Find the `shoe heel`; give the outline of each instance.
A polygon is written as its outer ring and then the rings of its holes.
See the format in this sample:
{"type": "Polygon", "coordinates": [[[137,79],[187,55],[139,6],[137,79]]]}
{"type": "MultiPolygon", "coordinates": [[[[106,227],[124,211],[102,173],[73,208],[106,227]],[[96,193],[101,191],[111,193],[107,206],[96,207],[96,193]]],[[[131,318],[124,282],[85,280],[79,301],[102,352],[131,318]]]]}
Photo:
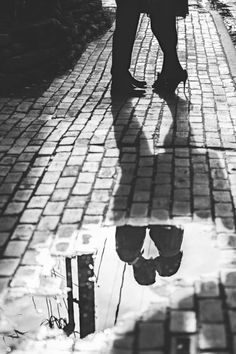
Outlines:
{"type": "Polygon", "coordinates": [[[186,83],[188,76],[186,69],[185,71],[185,78],[183,80],[183,84],[184,94],[186,94],[186,91],[185,93],[186,89],[186,83]]]}

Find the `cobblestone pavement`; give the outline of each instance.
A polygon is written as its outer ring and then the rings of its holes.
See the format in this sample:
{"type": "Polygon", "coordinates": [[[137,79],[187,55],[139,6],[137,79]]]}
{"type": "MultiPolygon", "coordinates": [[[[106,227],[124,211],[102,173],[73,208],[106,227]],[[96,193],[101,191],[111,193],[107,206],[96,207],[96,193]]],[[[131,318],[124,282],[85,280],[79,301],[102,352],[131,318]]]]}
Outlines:
{"type": "MultiPolygon", "coordinates": [[[[235,86],[219,36],[210,12],[192,0],[190,4],[190,15],[184,20],[178,19],[179,43],[178,49],[182,64],[188,70],[189,78],[185,94],[180,86],[176,97],[165,100],[152,92],[151,85],[161,67],[162,53],[151,33],[148,16],[142,16],[134,51],[132,69],[137,77],[146,78],[149,86],[144,97],[110,99],[110,84],[111,50],[113,27],[105,36],[90,44],[73,70],[55,79],[42,95],[34,96],[0,98],[0,246],[1,250],[0,271],[0,288],[3,303],[8,291],[17,292],[32,281],[36,282],[46,262],[47,253],[39,259],[38,250],[43,248],[55,253],[66,253],[77,229],[88,225],[159,224],[208,224],[214,228],[214,239],[222,253],[224,264],[222,272],[199,284],[171,284],[183,293],[167,315],[156,305],[151,307],[138,325],[135,319],[124,322],[130,325],[128,329],[123,326],[113,329],[120,335],[116,349],[94,349],[93,340],[83,350],[82,343],[75,344],[71,338],[55,341],[54,334],[41,333],[33,342],[29,340],[27,353],[79,352],[86,353],[155,353],[164,353],[164,328],[168,322],[171,333],[178,333],[178,338],[173,334],[169,348],[180,346],[191,348],[187,352],[195,353],[195,340],[203,353],[236,353],[235,324],[236,293],[234,265],[236,260],[235,215],[236,191],[236,95],[235,86]],[[47,336],[52,336],[52,340],[42,340],[47,336]],[[160,335],[153,335],[156,330],[160,335]]],[[[112,333],[107,340],[107,332],[95,337],[95,343],[101,339],[101,346],[115,338],[112,333]]],[[[0,324],[1,333],[7,333],[7,320],[3,315],[0,324]]],[[[16,350],[17,354],[26,352],[24,342],[22,349],[16,350]]]]}

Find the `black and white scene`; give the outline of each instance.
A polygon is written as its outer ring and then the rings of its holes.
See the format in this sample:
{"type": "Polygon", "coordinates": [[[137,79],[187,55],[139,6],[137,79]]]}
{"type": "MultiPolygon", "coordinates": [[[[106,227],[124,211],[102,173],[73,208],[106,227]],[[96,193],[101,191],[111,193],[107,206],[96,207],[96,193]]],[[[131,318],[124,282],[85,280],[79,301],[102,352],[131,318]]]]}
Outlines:
{"type": "Polygon", "coordinates": [[[0,0],[0,354],[236,354],[236,0],[0,0]]]}

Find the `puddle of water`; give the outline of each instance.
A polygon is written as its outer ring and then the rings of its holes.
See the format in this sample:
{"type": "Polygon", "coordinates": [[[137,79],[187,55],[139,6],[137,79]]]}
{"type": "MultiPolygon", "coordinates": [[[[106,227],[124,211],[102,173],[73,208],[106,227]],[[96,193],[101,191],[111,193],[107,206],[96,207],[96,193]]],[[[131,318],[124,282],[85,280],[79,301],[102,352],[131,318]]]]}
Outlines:
{"type": "MultiPolygon", "coordinates": [[[[179,269],[175,275],[163,278],[157,274],[155,283],[146,287],[140,286],[134,278],[132,267],[121,261],[117,255],[115,239],[116,229],[112,227],[81,231],[77,244],[80,249],[85,251],[92,248],[97,249],[94,268],[95,278],[89,280],[94,280],[95,296],[95,320],[96,332],[112,326],[125,313],[139,311],[159,296],[162,298],[178,279],[193,280],[212,272],[216,272],[219,267],[219,252],[214,245],[214,230],[211,225],[188,224],[185,228],[183,242],[181,247],[183,251],[183,258],[179,269]]],[[[50,296],[49,291],[47,296],[37,296],[36,292],[30,295],[26,291],[20,297],[20,288],[15,287],[10,290],[10,294],[2,307],[4,315],[8,322],[9,329],[4,338],[7,346],[15,345],[16,341],[26,333],[35,332],[42,326],[53,328],[64,328],[68,326],[70,315],[68,311],[68,298],[65,292],[58,296],[50,296]]],[[[74,333],[79,339],[80,325],[79,321],[78,268],[77,258],[73,257],[70,264],[72,276],[71,280],[73,284],[71,298],[73,303],[71,308],[75,325],[67,334],[74,333]]],[[[61,256],[50,264],[53,266],[52,279],[58,278],[62,281],[64,289],[68,284],[66,280],[66,267],[65,258],[61,256]]],[[[149,236],[149,228],[137,227],[135,232],[144,231],[144,251],[143,256],[147,258],[158,256],[158,250],[149,236]]],[[[93,293],[93,289],[87,286],[87,299],[93,293]]],[[[91,264],[85,264],[88,274],[91,269],[91,264]]],[[[86,300],[83,305],[86,309],[86,300]]]]}

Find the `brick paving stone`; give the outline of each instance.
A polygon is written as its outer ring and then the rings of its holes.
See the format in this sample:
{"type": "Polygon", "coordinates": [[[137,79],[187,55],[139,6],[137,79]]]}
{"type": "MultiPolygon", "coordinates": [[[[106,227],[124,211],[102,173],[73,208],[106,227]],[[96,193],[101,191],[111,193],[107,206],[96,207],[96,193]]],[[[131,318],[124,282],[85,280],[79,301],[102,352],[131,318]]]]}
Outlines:
{"type": "Polygon", "coordinates": [[[13,280],[11,282],[11,287],[25,287],[26,289],[31,288],[37,287],[38,285],[39,279],[37,274],[38,274],[39,267],[29,266],[19,266],[17,270],[13,280]]]}
{"type": "Polygon", "coordinates": [[[12,215],[19,214],[24,210],[25,204],[26,203],[20,202],[13,202],[8,204],[7,208],[4,213],[6,215],[12,215]]]}
{"type": "Polygon", "coordinates": [[[12,172],[8,173],[8,174],[5,180],[6,183],[12,183],[16,182],[15,183],[19,182],[22,178],[23,174],[22,172],[12,172]]]}
{"type": "Polygon", "coordinates": [[[0,168],[1,166],[0,171],[0,176],[4,176],[3,177],[7,175],[9,172],[11,168],[10,166],[4,166],[0,164],[0,168]]]}
{"type": "Polygon", "coordinates": [[[4,257],[15,258],[19,258],[22,256],[26,249],[28,245],[28,241],[24,241],[18,240],[20,241],[10,241],[7,246],[4,252],[4,257]]]}
{"type": "Polygon", "coordinates": [[[79,195],[77,196],[71,196],[69,200],[68,199],[67,207],[70,208],[84,208],[86,206],[88,198],[88,196],[84,195],[79,195]]]}
{"type": "Polygon", "coordinates": [[[132,350],[134,341],[134,336],[132,335],[127,335],[125,336],[118,336],[114,339],[113,344],[114,349],[115,347],[115,353],[117,348],[119,351],[120,349],[125,350],[129,349],[132,350]]]}
{"type": "Polygon", "coordinates": [[[133,203],[131,208],[130,215],[132,217],[147,217],[148,213],[148,204],[144,202],[140,203],[133,203]]]}
{"type": "Polygon", "coordinates": [[[156,186],[154,190],[154,193],[155,197],[166,197],[171,195],[171,185],[167,184],[165,184],[160,187],[161,186],[156,186]]]}
{"type": "Polygon", "coordinates": [[[195,282],[196,292],[198,297],[219,297],[220,292],[219,289],[218,279],[218,275],[207,275],[203,277],[202,276],[201,280],[195,282]]]}
{"type": "Polygon", "coordinates": [[[5,195],[3,194],[9,195],[13,193],[16,187],[16,184],[14,183],[3,183],[0,188],[0,195],[5,195]]]}
{"type": "Polygon", "coordinates": [[[27,177],[22,180],[20,185],[19,188],[24,189],[28,188],[29,189],[34,189],[37,184],[39,180],[39,178],[37,177],[27,177]]]}
{"type": "Polygon", "coordinates": [[[61,177],[58,181],[58,182],[56,186],[56,188],[72,188],[75,183],[76,179],[75,177],[61,177]]]}
{"type": "Polygon", "coordinates": [[[139,333],[138,342],[138,346],[139,350],[141,350],[146,349],[151,350],[163,347],[165,342],[164,335],[164,326],[162,323],[158,323],[152,322],[151,323],[147,322],[142,323],[142,322],[138,324],[139,333]]]}
{"type": "Polygon", "coordinates": [[[28,250],[29,249],[34,249],[39,250],[40,247],[45,247],[49,249],[50,246],[52,242],[52,236],[50,233],[50,231],[46,231],[44,230],[42,231],[35,231],[32,239],[29,244],[28,250]]]}
{"type": "Polygon", "coordinates": [[[148,202],[150,198],[150,192],[146,191],[135,191],[133,196],[133,200],[136,202],[148,202]]]}
{"type": "Polygon", "coordinates": [[[10,281],[10,277],[0,277],[0,298],[1,300],[1,296],[5,294],[3,293],[5,292],[10,281]]]}
{"type": "Polygon", "coordinates": [[[174,333],[195,333],[197,330],[197,324],[196,313],[193,311],[172,310],[171,310],[170,317],[170,331],[174,333]]]}
{"type": "Polygon", "coordinates": [[[210,209],[211,205],[211,203],[210,196],[195,196],[194,199],[194,210],[199,210],[210,209]]]}
{"type": "Polygon", "coordinates": [[[53,160],[50,164],[47,169],[49,173],[50,172],[59,172],[57,171],[61,172],[63,169],[66,163],[66,161],[59,161],[53,160]]]}
{"type": "Polygon", "coordinates": [[[222,233],[217,235],[217,244],[219,248],[226,249],[236,248],[236,238],[235,234],[230,234],[222,233]]]}
{"type": "Polygon", "coordinates": [[[175,287],[174,291],[170,294],[170,300],[171,308],[174,309],[181,309],[192,310],[194,307],[194,287],[192,286],[178,286],[180,287],[175,287]]]}
{"type": "Polygon", "coordinates": [[[19,259],[13,258],[2,258],[4,259],[0,259],[0,277],[10,277],[13,275],[17,268],[19,263],[19,259]]]}
{"type": "Polygon", "coordinates": [[[169,200],[171,199],[162,197],[160,198],[152,198],[152,209],[164,209],[169,210],[171,201],[169,200]]]}
{"type": "Polygon", "coordinates": [[[112,187],[113,181],[112,179],[104,178],[97,178],[95,182],[94,188],[97,189],[110,189],[112,187]]]}
{"type": "Polygon", "coordinates": [[[0,232],[3,232],[12,231],[17,222],[18,218],[14,216],[0,216],[0,232]]]}
{"type": "Polygon", "coordinates": [[[236,287],[236,271],[234,269],[228,268],[229,269],[225,268],[226,269],[222,269],[221,272],[220,277],[221,275],[221,281],[224,286],[229,287],[236,287]]]}
{"type": "Polygon", "coordinates": [[[78,174],[80,167],[76,165],[72,165],[74,166],[66,166],[63,171],[62,174],[63,177],[76,177],[78,174]]]}
{"type": "Polygon", "coordinates": [[[233,216],[233,212],[231,203],[215,203],[215,215],[221,217],[231,217],[233,216]]]}
{"type": "Polygon", "coordinates": [[[236,311],[232,310],[229,310],[228,313],[230,328],[231,332],[235,334],[236,332],[236,311]]]}
{"type": "Polygon", "coordinates": [[[10,236],[10,234],[6,232],[0,232],[0,249],[4,247],[5,246],[7,241],[9,240],[10,236]]]}
{"type": "Polygon", "coordinates": [[[233,232],[235,231],[235,227],[233,218],[222,218],[217,217],[215,220],[216,228],[217,233],[221,233],[225,232],[225,233],[229,232],[233,232]]]}
{"type": "Polygon", "coordinates": [[[90,193],[92,189],[92,184],[88,183],[76,183],[76,184],[73,189],[72,194],[79,195],[86,195],[90,193]]]}
{"type": "Polygon", "coordinates": [[[46,172],[44,175],[43,180],[42,178],[42,183],[48,184],[47,183],[51,184],[56,183],[59,179],[61,173],[59,172],[61,171],[53,171],[51,172],[46,172]]]}
{"type": "Polygon", "coordinates": [[[65,209],[62,219],[62,223],[71,224],[80,222],[82,218],[83,210],[84,209],[80,209],[74,208],[75,209],[70,208],[72,209],[65,209]]]}
{"type": "Polygon", "coordinates": [[[42,209],[38,209],[34,208],[36,209],[29,209],[25,210],[20,219],[20,222],[23,223],[27,223],[31,224],[36,223],[38,222],[42,213],[42,209]]]}
{"type": "Polygon", "coordinates": [[[227,345],[225,328],[223,324],[204,324],[200,327],[199,336],[199,347],[201,350],[218,349],[226,349],[227,345]]]}
{"type": "Polygon", "coordinates": [[[182,188],[184,189],[180,189],[174,190],[174,200],[179,201],[189,201],[190,199],[190,189],[188,189],[182,188]]]}
{"type": "Polygon", "coordinates": [[[13,172],[24,172],[28,169],[29,165],[29,163],[23,162],[17,162],[19,163],[15,163],[12,169],[13,172]]]}
{"type": "Polygon", "coordinates": [[[236,288],[231,288],[225,287],[226,301],[227,304],[229,308],[236,308],[236,288]]]}
{"type": "Polygon", "coordinates": [[[35,193],[37,195],[51,195],[54,190],[55,186],[55,184],[47,184],[43,183],[45,184],[40,184],[35,193]]]}
{"type": "Polygon", "coordinates": [[[59,220],[59,216],[45,216],[41,217],[40,221],[37,227],[39,231],[40,230],[55,230],[58,224],[59,220]]]}
{"type": "Polygon", "coordinates": [[[138,354],[164,354],[164,352],[160,350],[149,350],[143,349],[145,350],[140,349],[138,352],[138,354]]]}
{"type": "Polygon", "coordinates": [[[62,188],[64,189],[58,189],[56,188],[53,193],[51,197],[51,201],[54,202],[66,201],[68,198],[70,194],[70,189],[62,188]]]}
{"type": "Polygon", "coordinates": [[[58,202],[48,202],[43,212],[43,215],[61,215],[65,206],[65,202],[61,202],[57,201],[58,202]]]}
{"type": "Polygon", "coordinates": [[[223,316],[222,300],[212,299],[203,299],[205,300],[200,300],[198,304],[199,308],[199,318],[202,323],[216,323],[223,322],[224,319],[223,316]]]}
{"type": "Polygon", "coordinates": [[[222,249],[220,250],[219,261],[222,267],[227,267],[225,266],[233,267],[235,265],[236,261],[236,250],[234,249],[222,249]]]}
{"type": "Polygon", "coordinates": [[[191,206],[189,202],[183,201],[174,201],[173,205],[173,209],[172,211],[173,215],[182,215],[187,216],[191,214],[191,206]]]}
{"type": "Polygon", "coordinates": [[[106,207],[106,204],[101,202],[90,202],[87,207],[86,210],[86,214],[89,215],[104,215],[104,211],[106,207]]]}
{"type": "Polygon", "coordinates": [[[21,261],[21,265],[24,266],[37,266],[38,264],[38,258],[39,252],[35,250],[30,249],[25,252],[23,257],[21,261]]]}
{"type": "Polygon", "coordinates": [[[94,190],[91,195],[91,201],[98,202],[108,202],[110,198],[109,192],[106,190],[94,190]]]}
{"type": "Polygon", "coordinates": [[[93,183],[95,178],[95,175],[90,172],[81,172],[79,175],[78,180],[77,178],[77,183],[93,183]]]}
{"type": "Polygon", "coordinates": [[[102,179],[103,178],[110,178],[114,177],[115,173],[116,173],[116,169],[112,167],[104,167],[100,168],[100,169],[98,173],[98,177],[102,179]]]}
{"type": "Polygon", "coordinates": [[[36,196],[32,197],[27,205],[27,207],[31,209],[34,208],[38,208],[43,209],[47,203],[47,202],[49,198],[49,196],[36,196]]]}
{"type": "Polygon", "coordinates": [[[57,232],[57,236],[60,238],[70,238],[75,234],[73,233],[77,230],[78,226],[77,224],[64,224],[59,226],[57,232]]]}
{"type": "Polygon", "coordinates": [[[214,191],[213,194],[214,200],[217,202],[224,202],[229,203],[231,200],[230,192],[228,191],[214,191]]]}
{"type": "Polygon", "coordinates": [[[2,208],[6,205],[10,198],[9,195],[3,195],[1,196],[0,205],[2,208]]]}
{"type": "Polygon", "coordinates": [[[29,240],[31,237],[33,233],[34,229],[35,226],[30,224],[18,224],[13,233],[11,237],[12,240],[29,240]]]}

